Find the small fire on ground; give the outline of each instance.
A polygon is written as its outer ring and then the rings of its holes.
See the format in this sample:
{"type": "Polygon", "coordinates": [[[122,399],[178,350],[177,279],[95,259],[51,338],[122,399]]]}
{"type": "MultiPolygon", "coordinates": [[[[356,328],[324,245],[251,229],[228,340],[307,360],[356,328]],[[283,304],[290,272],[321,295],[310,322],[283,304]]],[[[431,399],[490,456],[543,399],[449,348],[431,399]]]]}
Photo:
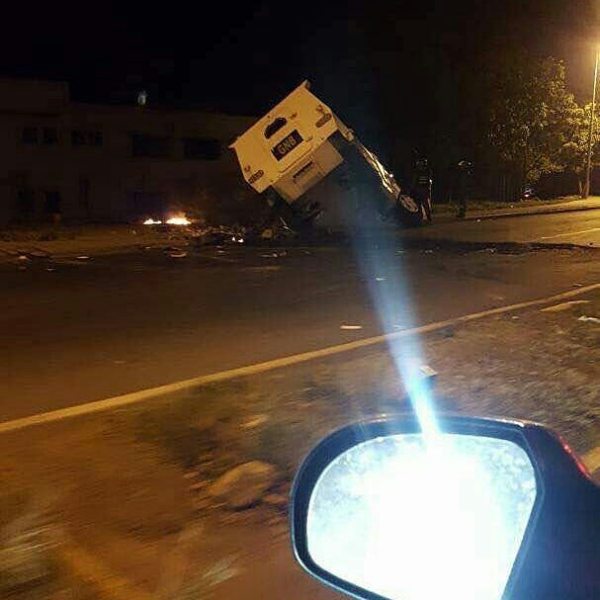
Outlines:
{"type": "Polygon", "coordinates": [[[163,224],[181,226],[186,226],[191,225],[192,222],[183,214],[177,214],[167,218],[164,222],[161,220],[156,220],[152,218],[147,219],[142,223],[145,225],[159,225],[163,224]]]}

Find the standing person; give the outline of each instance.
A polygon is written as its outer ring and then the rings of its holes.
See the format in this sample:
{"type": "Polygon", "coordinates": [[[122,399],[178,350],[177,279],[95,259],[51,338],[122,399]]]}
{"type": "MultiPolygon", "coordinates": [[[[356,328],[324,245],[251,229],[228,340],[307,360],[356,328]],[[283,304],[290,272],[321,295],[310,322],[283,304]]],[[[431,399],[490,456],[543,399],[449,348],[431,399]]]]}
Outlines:
{"type": "Polygon", "coordinates": [[[418,158],[415,162],[412,185],[412,189],[415,199],[419,202],[420,206],[424,212],[426,220],[432,222],[432,211],[431,207],[432,199],[432,175],[427,158],[418,158]]]}
{"type": "Polygon", "coordinates": [[[458,205],[458,218],[465,218],[467,210],[467,206],[470,193],[472,170],[473,166],[471,162],[467,160],[461,160],[457,165],[456,170],[454,190],[454,198],[458,205]]]}

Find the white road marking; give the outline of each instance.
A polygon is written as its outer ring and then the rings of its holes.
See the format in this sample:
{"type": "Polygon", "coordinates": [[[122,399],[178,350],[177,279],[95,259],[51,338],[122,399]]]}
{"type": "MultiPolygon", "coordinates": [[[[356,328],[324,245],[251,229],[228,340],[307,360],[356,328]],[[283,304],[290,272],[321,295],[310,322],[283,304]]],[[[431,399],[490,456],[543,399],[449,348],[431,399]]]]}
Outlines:
{"type": "Polygon", "coordinates": [[[121,395],[106,399],[37,414],[0,423],[0,434],[19,430],[33,426],[52,423],[79,416],[96,413],[139,403],[160,396],[208,384],[261,373],[343,353],[419,334],[425,334],[455,325],[528,308],[567,300],[600,289],[600,282],[548,297],[490,309],[391,333],[358,340],[324,348],[201,376],[164,385],[121,395]]]}
{"type": "Polygon", "coordinates": [[[577,231],[571,231],[564,233],[548,236],[544,236],[531,241],[535,242],[552,239],[557,239],[557,238],[573,236],[600,231],[600,227],[590,229],[577,231]]]}
{"type": "Polygon", "coordinates": [[[554,305],[541,309],[540,313],[541,312],[561,312],[567,310],[572,307],[578,305],[587,304],[590,302],[586,300],[578,300],[572,301],[562,303],[554,305]]]}

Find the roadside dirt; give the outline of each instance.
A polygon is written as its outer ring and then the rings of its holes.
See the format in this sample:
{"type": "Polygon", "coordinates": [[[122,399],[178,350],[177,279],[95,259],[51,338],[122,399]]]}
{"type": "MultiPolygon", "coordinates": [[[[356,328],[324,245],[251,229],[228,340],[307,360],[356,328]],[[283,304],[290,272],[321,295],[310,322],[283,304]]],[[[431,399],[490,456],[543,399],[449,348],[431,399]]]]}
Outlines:
{"type": "Polygon", "coordinates": [[[32,260],[39,260],[45,256],[60,257],[84,255],[95,256],[136,251],[144,248],[186,243],[188,236],[185,227],[149,227],[141,225],[124,225],[116,224],[111,226],[89,225],[78,227],[43,227],[31,229],[0,231],[0,260],[6,261],[17,260],[20,255],[33,253],[32,260]]]}
{"type": "MultiPolygon", "coordinates": [[[[62,568],[41,597],[39,587],[20,591],[19,598],[177,598],[211,600],[246,598],[334,598],[339,596],[318,586],[294,564],[287,540],[286,505],[261,498],[249,509],[232,512],[206,494],[207,486],[232,467],[254,459],[275,465],[280,475],[269,494],[286,497],[294,470],[305,453],[322,435],[342,424],[386,412],[410,411],[394,362],[386,349],[378,348],[195,390],[128,409],[0,437],[0,471],[5,492],[0,499],[4,524],[42,504],[46,521],[60,527],[80,551],[65,559],[60,541],[53,552],[62,568]],[[87,557],[95,567],[81,568],[81,557],[87,557]]],[[[534,419],[555,427],[581,453],[600,444],[600,321],[600,293],[549,310],[529,310],[440,331],[423,338],[421,357],[413,344],[413,358],[433,367],[439,374],[437,383],[438,409],[464,413],[534,419]]]]}

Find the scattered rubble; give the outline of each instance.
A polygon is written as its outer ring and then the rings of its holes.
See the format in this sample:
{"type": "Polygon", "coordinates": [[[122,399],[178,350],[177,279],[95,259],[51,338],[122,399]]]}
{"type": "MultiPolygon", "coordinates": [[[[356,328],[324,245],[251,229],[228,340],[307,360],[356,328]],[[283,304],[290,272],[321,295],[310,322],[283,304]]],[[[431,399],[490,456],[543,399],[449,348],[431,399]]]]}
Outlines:
{"type": "Polygon", "coordinates": [[[258,427],[262,425],[268,421],[268,416],[264,414],[260,414],[251,417],[241,424],[242,429],[253,429],[258,427]]]}
{"type": "Polygon", "coordinates": [[[29,258],[38,259],[48,259],[51,257],[50,253],[36,248],[28,252],[27,255],[29,258]]]}
{"type": "Polygon", "coordinates": [[[433,383],[437,380],[438,372],[428,365],[422,365],[418,368],[423,377],[433,383]]]}
{"type": "Polygon", "coordinates": [[[297,235],[288,228],[278,224],[267,226],[256,225],[252,226],[246,226],[238,224],[230,225],[212,225],[196,223],[191,223],[186,229],[186,236],[198,246],[209,246],[240,245],[250,243],[270,242],[293,238],[297,235]]]}
{"type": "Polygon", "coordinates": [[[243,509],[258,503],[263,497],[265,493],[275,485],[279,478],[279,473],[273,465],[260,461],[251,461],[246,463],[239,465],[228,471],[211,484],[208,490],[209,495],[214,499],[222,502],[227,506],[233,509],[243,509]]]}
{"type": "Polygon", "coordinates": [[[578,319],[578,321],[584,322],[588,322],[596,324],[600,324],[600,318],[591,316],[581,315],[578,319]]]}

